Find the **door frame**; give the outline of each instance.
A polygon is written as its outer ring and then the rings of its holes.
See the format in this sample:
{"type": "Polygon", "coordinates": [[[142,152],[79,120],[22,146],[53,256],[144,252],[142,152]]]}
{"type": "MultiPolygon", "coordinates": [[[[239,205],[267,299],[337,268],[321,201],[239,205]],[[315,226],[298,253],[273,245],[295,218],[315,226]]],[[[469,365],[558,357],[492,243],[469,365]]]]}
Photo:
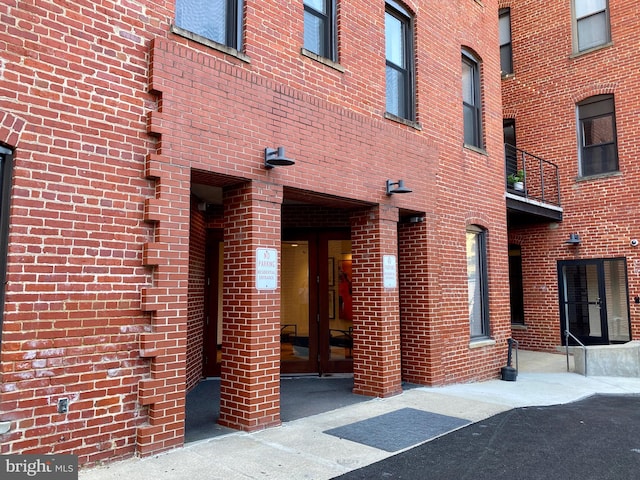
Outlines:
{"type": "Polygon", "coordinates": [[[329,307],[328,244],[330,240],[351,240],[350,228],[294,228],[283,230],[282,241],[307,241],[309,250],[309,360],[281,362],[281,373],[287,374],[296,373],[311,373],[323,375],[329,373],[351,373],[353,369],[353,359],[339,360],[331,360],[329,354],[329,307]]]}
{"type": "MultiPolygon", "coordinates": [[[[594,337],[581,335],[571,332],[574,335],[585,345],[606,345],[611,343],[609,335],[609,320],[607,311],[607,295],[605,273],[604,265],[606,261],[613,261],[618,260],[623,262],[625,273],[625,285],[627,297],[627,321],[630,322],[628,299],[628,277],[627,266],[625,257],[617,257],[615,258],[600,258],[565,260],[559,260],[557,264],[558,280],[558,284],[561,336],[562,345],[566,345],[566,337],[565,333],[568,319],[565,306],[569,303],[569,299],[565,298],[566,291],[564,287],[565,283],[564,267],[569,266],[582,266],[595,265],[596,269],[596,276],[598,292],[598,297],[596,301],[587,301],[585,305],[594,305],[599,307],[601,335],[600,337],[594,337]]],[[[631,331],[629,327],[629,341],[631,338],[631,331]]]]}

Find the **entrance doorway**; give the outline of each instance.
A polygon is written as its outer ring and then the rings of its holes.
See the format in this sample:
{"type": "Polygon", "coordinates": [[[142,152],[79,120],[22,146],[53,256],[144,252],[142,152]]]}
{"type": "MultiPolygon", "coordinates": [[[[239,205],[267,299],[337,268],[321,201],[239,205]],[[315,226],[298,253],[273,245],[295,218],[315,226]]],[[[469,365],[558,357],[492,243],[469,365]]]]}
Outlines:
{"type": "Polygon", "coordinates": [[[282,245],[281,278],[281,373],[329,373],[352,372],[353,367],[352,354],[353,343],[352,328],[351,263],[351,243],[349,230],[329,231],[293,231],[285,233],[282,245]]]}
{"type": "Polygon", "coordinates": [[[558,261],[558,269],[562,344],[566,344],[565,331],[568,325],[569,331],[585,345],[623,343],[631,340],[627,282],[626,261],[623,257],[612,259],[599,259],[558,261]]]}

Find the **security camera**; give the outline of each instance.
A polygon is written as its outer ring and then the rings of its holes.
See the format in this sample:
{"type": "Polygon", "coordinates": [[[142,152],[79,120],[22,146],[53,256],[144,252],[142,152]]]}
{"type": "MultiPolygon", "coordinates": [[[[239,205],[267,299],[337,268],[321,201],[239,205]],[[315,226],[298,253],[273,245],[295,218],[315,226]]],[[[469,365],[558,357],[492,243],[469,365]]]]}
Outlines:
{"type": "Polygon", "coordinates": [[[631,239],[630,244],[633,248],[634,247],[638,246],[640,242],[639,241],[638,239],[631,239]]]}

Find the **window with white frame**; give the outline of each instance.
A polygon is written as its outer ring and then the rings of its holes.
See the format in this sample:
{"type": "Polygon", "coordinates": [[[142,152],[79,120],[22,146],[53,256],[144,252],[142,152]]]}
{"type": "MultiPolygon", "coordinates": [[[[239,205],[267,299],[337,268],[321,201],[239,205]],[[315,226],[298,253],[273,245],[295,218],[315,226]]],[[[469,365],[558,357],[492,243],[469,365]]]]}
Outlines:
{"type": "Polygon", "coordinates": [[[475,339],[489,337],[488,288],[487,252],[486,245],[486,231],[478,226],[472,225],[467,228],[466,235],[467,267],[468,299],[470,330],[471,339],[475,339]]]}
{"type": "Polygon", "coordinates": [[[577,107],[580,168],[580,176],[587,176],[619,171],[618,159],[616,127],[614,101],[613,95],[597,95],[580,102],[577,107]]]}
{"type": "Polygon", "coordinates": [[[175,22],[177,27],[218,43],[237,50],[242,50],[242,20],[243,0],[176,0],[175,22]]]}
{"type": "Polygon", "coordinates": [[[463,50],[462,55],[462,86],[464,131],[464,144],[483,149],[482,116],[481,93],[480,68],[480,62],[474,55],[467,51],[463,50]]]}
{"type": "Polygon", "coordinates": [[[336,44],[336,25],[335,0],[304,0],[304,48],[309,51],[335,62],[337,61],[336,44]]]}
{"type": "Polygon", "coordinates": [[[408,11],[395,1],[387,0],[386,4],[385,19],[386,65],[386,111],[391,114],[404,119],[415,120],[415,100],[413,82],[413,33],[412,18],[408,11]]]}
{"type": "Polygon", "coordinates": [[[573,0],[573,11],[574,49],[578,52],[580,52],[606,44],[611,41],[608,0],[573,0]]]}

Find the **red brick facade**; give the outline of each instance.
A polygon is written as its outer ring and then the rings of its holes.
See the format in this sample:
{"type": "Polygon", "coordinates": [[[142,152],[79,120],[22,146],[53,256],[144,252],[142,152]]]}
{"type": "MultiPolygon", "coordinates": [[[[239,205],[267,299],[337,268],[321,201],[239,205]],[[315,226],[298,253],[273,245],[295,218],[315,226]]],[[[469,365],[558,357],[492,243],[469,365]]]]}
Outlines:
{"type": "Polygon", "coordinates": [[[518,326],[513,333],[523,347],[554,351],[561,343],[558,261],[621,258],[626,263],[631,339],[636,339],[640,333],[640,307],[634,300],[640,293],[640,258],[638,248],[631,246],[630,240],[640,238],[640,222],[637,215],[640,192],[635,186],[640,170],[636,160],[640,78],[637,74],[636,55],[640,42],[634,32],[637,21],[637,3],[624,0],[608,0],[611,42],[577,53],[573,43],[577,37],[572,30],[572,2],[551,2],[541,9],[539,2],[524,0],[500,1],[500,7],[511,8],[514,73],[502,79],[504,118],[515,119],[517,146],[558,165],[563,216],[562,222],[545,222],[509,228],[509,242],[522,248],[524,300],[524,326],[518,326]],[[577,105],[590,97],[610,93],[614,99],[619,169],[604,175],[581,176],[579,170],[577,105]],[[576,247],[565,243],[571,233],[578,233],[582,241],[576,247]]]}
{"type": "Polygon", "coordinates": [[[149,455],[184,443],[185,395],[203,376],[206,281],[206,230],[218,228],[224,237],[220,424],[249,431],[280,424],[280,290],[256,289],[256,251],[266,248],[280,255],[284,228],[349,230],[353,256],[353,373],[355,393],[383,397],[400,393],[402,380],[430,386],[495,378],[505,361],[509,326],[507,242],[496,1],[404,2],[414,18],[416,122],[403,122],[385,115],[385,2],[337,0],[338,62],[330,65],[303,53],[303,2],[244,0],[243,47],[239,53],[173,33],[174,1],[129,3],[28,1],[9,0],[0,7],[0,142],[13,150],[6,285],[2,330],[0,423],[7,432],[0,435],[2,453],[75,453],[83,466],[133,455],[149,455]],[[475,224],[487,232],[489,335],[482,343],[470,340],[465,230],[475,224]],[[483,150],[463,147],[461,51],[464,47],[481,59],[483,150]],[[199,209],[193,185],[204,184],[223,192],[214,214],[199,209]],[[266,169],[263,164],[264,149],[283,146],[296,165],[266,169]],[[397,286],[384,286],[384,261],[397,257],[397,286]],[[386,196],[385,181],[404,179],[412,194],[386,196]],[[56,413],[59,398],[70,399],[69,413],[56,413]]]}

